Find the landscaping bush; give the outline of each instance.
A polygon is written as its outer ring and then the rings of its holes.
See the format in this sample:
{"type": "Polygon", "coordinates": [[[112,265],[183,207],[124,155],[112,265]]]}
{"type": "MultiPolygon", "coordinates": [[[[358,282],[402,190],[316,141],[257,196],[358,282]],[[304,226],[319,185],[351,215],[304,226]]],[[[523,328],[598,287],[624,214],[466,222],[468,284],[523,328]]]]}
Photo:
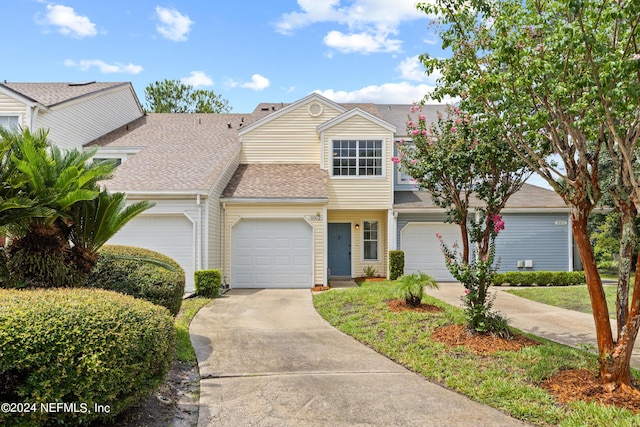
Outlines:
{"type": "Polygon", "coordinates": [[[396,296],[405,300],[406,304],[413,307],[419,306],[424,295],[424,288],[427,287],[435,289],[438,289],[438,284],[434,278],[424,273],[420,272],[401,276],[397,281],[396,296]]]}
{"type": "Polygon", "coordinates": [[[499,286],[503,285],[516,286],[562,286],[579,285],[585,283],[585,276],[583,271],[569,272],[535,271],[528,271],[524,272],[513,272],[497,273],[492,276],[492,284],[499,286]]]}
{"type": "Polygon", "coordinates": [[[219,296],[221,284],[221,271],[217,269],[213,270],[202,270],[194,272],[195,289],[195,293],[200,296],[211,298],[214,298],[219,296]]]}
{"type": "Polygon", "coordinates": [[[18,290],[0,290],[0,402],[15,402],[34,404],[37,410],[23,413],[0,413],[0,425],[25,426],[57,424],[72,425],[87,424],[93,420],[113,418],[127,408],[144,400],[164,380],[172,362],[175,346],[175,331],[172,317],[166,309],[119,293],[97,289],[52,289],[18,290]],[[47,413],[39,405],[57,402],[70,405],[56,413],[47,413]],[[94,405],[108,406],[109,413],[94,413],[94,405]]]}
{"type": "Polygon", "coordinates": [[[185,275],[183,270],[178,263],[163,254],[145,249],[125,246],[104,246],[100,252],[100,257],[92,273],[85,283],[85,287],[113,290],[140,298],[165,307],[175,316],[178,312],[184,295],[185,275]]]}
{"type": "Polygon", "coordinates": [[[389,253],[390,280],[396,280],[404,274],[404,266],[405,260],[404,251],[400,250],[390,250],[389,253]]]}

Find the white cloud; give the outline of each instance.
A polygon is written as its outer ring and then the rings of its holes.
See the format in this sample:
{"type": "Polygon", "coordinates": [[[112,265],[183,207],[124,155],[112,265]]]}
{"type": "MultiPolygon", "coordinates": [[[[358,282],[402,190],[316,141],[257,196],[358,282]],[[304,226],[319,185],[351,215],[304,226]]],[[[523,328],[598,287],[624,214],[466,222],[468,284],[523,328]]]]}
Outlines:
{"type": "Polygon", "coordinates": [[[331,22],[348,27],[349,33],[345,34],[336,30],[330,31],[324,38],[325,43],[331,47],[345,53],[358,52],[364,53],[379,52],[398,52],[401,47],[401,41],[388,38],[392,34],[397,34],[399,26],[406,21],[429,18],[415,8],[416,0],[396,0],[392,2],[385,0],[354,0],[348,4],[342,5],[342,0],[297,0],[301,10],[283,14],[275,24],[276,31],[285,35],[290,35],[298,29],[320,22],[331,22]],[[370,44],[364,43],[368,39],[370,44]]]}
{"type": "MultiPolygon", "coordinates": [[[[380,85],[372,85],[352,91],[338,91],[331,89],[313,91],[336,102],[343,103],[363,103],[408,104],[421,101],[426,94],[432,92],[435,87],[425,84],[420,84],[416,85],[406,82],[401,82],[397,83],[387,83],[380,85]]],[[[444,100],[445,103],[450,100],[444,100]]]]}
{"type": "Polygon", "coordinates": [[[183,15],[175,9],[170,9],[157,6],[156,11],[157,18],[160,22],[156,27],[157,31],[164,37],[173,41],[187,41],[187,35],[190,31],[191,27],[194,23],[187,15],[183,15]]]}
{"type": "Polygon", "coordinates": [[[254,90],[259,91],[264,89],[270,86],[270,81],[265,77],[259,74],[253,74],[250,82],[246,82],[242,83],[231,80],[227,81],[227,85],[231,87],[240,87],[254,90]]]}
{"type": "Polygon", "coordinates": [[[93,67],[97,67],[100,72],[107,74],[115,73],[138,74],[143,70],[143,67],[138,65],[117,63],[109,64],[101,60],[84,60],[76,61],[68,59],[63,62],[65,66],[77,68],[82,71],[86,71],[93,67]]]}
{"type": "Polygon", "coordinates": [[[403,60],[397,68],[400,74],[400,77],[405,80],[409,80],[419,82],[424,82],[433,85],[436,83],[437,79],[442,76],[441,72],[438,69],[429,75],[425,73],[424,65],[421,62],[418,55],[412,57],[408,57],[403,60]]]}
{"type": "Polygon", "coordinates": [[[81,38],[89,36],[95,36],[97,33],[94,22],[93,24],[88,17],[76,14],[73,8],[61,5],[52,5],[48,4],[46,7],[47,11],[45,19],[40,23],[46,25],[50,25],[58,27],[58,31],[62,34],[78,38],[81,38]]]}
{"type": "Polygon", "coordinates": [[[365,54],[380,52],[396,52],[400,50],[402,42],[399,40],[388,39],[386,34],[380,33],[356,33],[344,34],[338,31],[331,31],[325,36],[324,41],[326,45],[339,51],[345,53],[359,52],[365,54]]]}
{"type": "Polygon", "coordinates": [[[201,71],[192,71],[189,77],[181,78],[181,82],[185,84],[190,85],[196,88],[200,86],[212,86],[213,82],[211,78],[201,71]]]}

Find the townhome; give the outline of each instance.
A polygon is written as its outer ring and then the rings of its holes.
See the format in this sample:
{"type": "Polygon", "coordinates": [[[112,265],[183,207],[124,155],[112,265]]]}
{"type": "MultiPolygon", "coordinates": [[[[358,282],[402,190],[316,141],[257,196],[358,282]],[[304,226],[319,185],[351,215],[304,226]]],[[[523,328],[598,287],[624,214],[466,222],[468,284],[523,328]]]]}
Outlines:
{"type": "MultiPolygon", "coordinates": [[[[110,191],[126,191],[129,201],[152,200],[157,204],[127,224],[109,243],[139,246],[161,252],[177,260],[186,271],[187,290],[193,290],[193,271],[215,268],[222,269],[224,283],[234,288],[309,287],[328,284],[330,280],[362,276],[365,269],[373,269],[381,276],[388,276],[388,250],[405,250],[406,272],[424,271],[441,280],[451,280],[434,233],[439,232],[449,241],[460,240],[458,227],[445,222],[445,211],[432,203],[428,192],[420,191],[390,159],[395,153],[395,141],[405,137],[409,105],[379,104],[338,104],[316,93],[290,104],[260,103],[252,113],[216,114],[144,114],[130,83],[5,83],[0,87],[0,124],[50,129],[50,140],[64,148],[98,147],[97,158],[115,158],[119,164],[112,180],[104,183],[110,191]]],[[[502,270],[572,270],[574,261],[568,211],[555,192],[526,184],[512,199],[504,212],[506,227],[496,243],[502,270]]],[[[426,106],[423,113],[434,119],[441,106],[426,106]]]]}

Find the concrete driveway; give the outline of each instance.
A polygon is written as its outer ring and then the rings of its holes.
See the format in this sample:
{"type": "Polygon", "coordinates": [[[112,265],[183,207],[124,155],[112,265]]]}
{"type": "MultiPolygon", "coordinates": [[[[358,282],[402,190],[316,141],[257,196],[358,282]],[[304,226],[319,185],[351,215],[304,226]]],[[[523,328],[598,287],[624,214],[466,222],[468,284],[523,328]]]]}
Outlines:
{"type": "Polygon", "coordinates": [[[201,376],[199,426],[506,426],[521,426],[526,425],[496,410],[472,401],[463,396],[427,381],[330,326],[314,310],[310,290],[273,289],[269,290],[233,290],[200,310],[190,326],[191,339],[196,351],[201,376]]]}

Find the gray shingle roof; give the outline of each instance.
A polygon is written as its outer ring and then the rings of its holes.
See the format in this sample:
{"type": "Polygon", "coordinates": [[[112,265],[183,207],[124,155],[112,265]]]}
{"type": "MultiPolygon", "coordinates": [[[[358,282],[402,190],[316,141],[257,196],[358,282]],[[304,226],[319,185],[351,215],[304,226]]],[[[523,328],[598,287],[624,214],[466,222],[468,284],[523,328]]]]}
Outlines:
{"type": "Polygon", "coordinates": [[[31,83],[5,82],[0,85],[5,87],[43,105],[49,107],[67,101],[100,91],[123,85],[130,85],[130,83],[124,82],[98,82],[76,83],[61,82],[41,83],[31,83]]]}
{"type": "Polygon", "coordinates": [[[328,177],[327,172],[320,169],[319,165],[303,164],[241,164],[235,173],[223,193],[224,198],[275,198],[328,199],[328,177]]]}
{"type": "MultiPolygon", "coordinates": [[[[522,209],[559,208],[566,209],[567,207],[561,197],[554,191],[533,185],[528,184],[524,184],[520,190],[511,196],[505,208],[522,209]]],[[[441,209],[434,204],[428,191],[396,191],[394,194],[394,209],[441,209]]],[[[478,200],[473,197],[469,200],[472,208],[480,206],[478,200]]]]}
{"type": "Polygon", "coordinates": [[[241,123],[246,125],[256,118],[248,114],[151,114],[142,117],[92,142],[87,146],[96,146],[109,148],[126,147],[142,147],[143,149],[118,167],[112,180],[104,182],[110,190],[150,192],[159,191],[208,191],[239,148],[237,129],[241,123]]]}
{"type": "Polygon", "coordinates": [[[417,121],[420,114],[424,115],[428,124],[437,122],[437,117],[438,111],[446,116],[446,105],[442,104],[436,105],[424,105],[420,112],[410,113],[411,105],[407,104],[376,104],[379,111],[379,115],[386,121],[396,126],[397,131],[396,135],[401,136],[406,134],[407,123],[410,115],[413,121],[417,121]]]}

